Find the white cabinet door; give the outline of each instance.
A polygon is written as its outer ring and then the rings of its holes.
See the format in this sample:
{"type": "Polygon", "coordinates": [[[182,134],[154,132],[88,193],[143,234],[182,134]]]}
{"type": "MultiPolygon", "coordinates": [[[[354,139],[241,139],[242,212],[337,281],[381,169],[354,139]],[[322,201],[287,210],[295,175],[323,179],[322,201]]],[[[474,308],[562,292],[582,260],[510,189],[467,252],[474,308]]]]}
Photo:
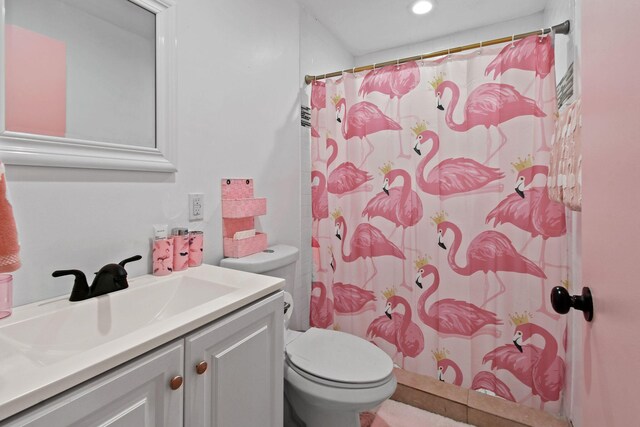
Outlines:
{"type": "Polygon", "coordinates": [[[176,376],[182,376],[184,347],[181,340],[152,352],[76,387],[28,410],[1,424],[8,426],[51,427],[66,426],[83,427],[96,426],[107,427],[176,427],[182,425],[183,413],[183,386],[171,391],[169,383],[176,376]]]}
{"type": "Polygon", "coordinates": [[[283,293],[279,292],[218,321],[214,324],[185,337],[185,427],[247,427],[251,426],[272,427],[281,427],[283,423],[283,293]],[[209,365],[203,374],[196,373],[196,366],[203,361],[209,365]]]}

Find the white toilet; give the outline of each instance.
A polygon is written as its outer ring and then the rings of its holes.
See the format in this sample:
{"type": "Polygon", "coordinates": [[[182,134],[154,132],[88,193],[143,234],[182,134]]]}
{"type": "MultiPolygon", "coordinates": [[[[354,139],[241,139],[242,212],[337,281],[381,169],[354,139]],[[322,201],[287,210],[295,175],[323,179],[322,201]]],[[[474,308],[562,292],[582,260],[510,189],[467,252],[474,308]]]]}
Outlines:
{"type": "MultiPolygon", "coordinates": [[[[295,419],[299,418],[308,427],[355,427],[360,425],[359,413],[374,408],[392,395],[395,390],[397,383],[392,371],[393,365],[391,358],[379,348],[364,339],[342,332],[313,328],[305,332],[292,331],[287,328],[293,307],[291,295],[285,293],[285,305],[288,309],[285,314],[284,384],[285,398],[293,410],[293,416],[285,420],[285,425],[296,425],[295,419]]],[[[274,245],[265,252],[238,259],[227,258],[222,260],[220,266],[284,278],[288,281],[293,281],[295,276],[295,262],[298,257],[298,249],[285,245],[274,245]]]]}

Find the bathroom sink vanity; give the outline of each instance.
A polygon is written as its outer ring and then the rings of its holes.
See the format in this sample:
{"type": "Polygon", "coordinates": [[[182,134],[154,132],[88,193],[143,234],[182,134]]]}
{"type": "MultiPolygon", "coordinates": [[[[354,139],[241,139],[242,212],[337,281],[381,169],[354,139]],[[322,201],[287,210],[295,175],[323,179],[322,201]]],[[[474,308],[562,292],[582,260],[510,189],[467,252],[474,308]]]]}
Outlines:
{"type": "Polygon", "coordinates": [[[205,265],[160,278],[148,276],[132,279],[128,289],[77,303],[56,299],[16,308],[8,322],[0,322],[0,426],[57,426],[80,425],[125,426],[203,426],[282,425],[283,391],[283,314],[282,279],[205,265]]]}

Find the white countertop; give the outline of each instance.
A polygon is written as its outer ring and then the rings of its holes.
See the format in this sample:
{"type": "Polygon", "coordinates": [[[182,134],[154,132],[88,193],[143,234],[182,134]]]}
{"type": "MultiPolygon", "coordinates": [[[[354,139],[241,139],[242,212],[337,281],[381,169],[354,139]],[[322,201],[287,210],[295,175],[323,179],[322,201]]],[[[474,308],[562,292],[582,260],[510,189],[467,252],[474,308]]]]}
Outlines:
{"type": "Polygon", "coordinates": [[[207,265],[203,265],[163,277],[147,275],[130,279],[128,289],[79,302],[68,302],[68,295],[15,308],[12,315],[0,320],[0,421],[155,348],[283,288],[283,279],[249,273],[207,265]]]}

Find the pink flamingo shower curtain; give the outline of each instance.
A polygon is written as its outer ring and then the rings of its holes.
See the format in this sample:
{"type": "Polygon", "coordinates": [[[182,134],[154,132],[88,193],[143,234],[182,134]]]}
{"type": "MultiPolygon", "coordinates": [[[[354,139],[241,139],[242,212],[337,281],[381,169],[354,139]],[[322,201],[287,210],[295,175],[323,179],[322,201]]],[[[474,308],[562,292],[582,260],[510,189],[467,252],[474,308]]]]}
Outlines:
{"type": "Polygon", "coordinates": [[[566,322],[549,307],[550,288],[567,282],[568,266],[564,207],[548,199],[546,186],[551,135],[556,112],[553,38],[533,36],[515,42],[428,61],[411,62],[313,83],[311,98],[312,116],[312,199],[314,271],[310,318],[311,326],[341,330],[366,338],[387,352],[400,368],[556,413],[560,412],[565,374],[566,322]]]}

